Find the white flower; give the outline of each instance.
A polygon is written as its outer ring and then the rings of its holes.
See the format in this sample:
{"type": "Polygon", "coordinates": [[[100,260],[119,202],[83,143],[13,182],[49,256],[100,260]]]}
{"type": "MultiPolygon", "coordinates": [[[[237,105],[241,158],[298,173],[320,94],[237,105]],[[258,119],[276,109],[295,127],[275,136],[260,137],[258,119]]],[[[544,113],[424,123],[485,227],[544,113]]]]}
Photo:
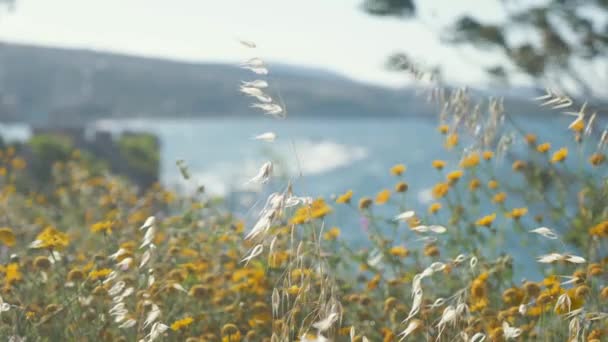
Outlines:
{"type": "Polygon", "coordinates": [[[247,256],[241,260],[241,262],[245,262],[246,264],[251,260],[259,255],[263,252],[263,245],[259,244],[252,249],[248,256],[247,256]]]}
{"type": "Polygon", "coordinates": [[[569,254],[565,255],[564,256],[566,261],[577,264],[585,263],[586,261],[583,257],[572,255],[567,255],[569,254]]]}
{"type": "Polygon", "coordinates": [[[248,87],[261,88],[267,88],[268,86],[268,85],[267,81],[263,80],[255,80],[253,81],[240,81],[242,82],[242,86],[248,87]]]}
{"type": "Polygon", "coordinates": [[[128,252],[127,250],[123,248],[118,248],[120,249],[116,252],[108,256],[108,258],[112,260],[116,260],[119,257],[128,252]]]}
{"type": "Polygon", "coordinates": [[[120,269],[125,270],[129,269],[129,268],[133,261],[133,258],[128,257],[119,262],[116,266],[120,269]]]}
{"type": "Polygon", "coordinates": [[[122,291],[126,284],[124,281],[118,281],[112,286],[108,292],[108,294],[112,297],[119,294],[122,291]]]}
{"type": "Polygon", "coordinates": [[[280,304],[280,296],[278,291],[276,287],[273,290],[272,296],[271,298],[272,302],[272,306],[273,316],[277,317],[280,304]]]}
{"type": "Polygon", "coordinates": [[[260,88],[243,86],[240,86],[239,91],[249,96],[253,96],[255,97],[260,96],[264,96],[265,94],[260,88]]]}
{"type": "Polygon", "coordinates": [[[443,312],[440,321],[437,326],[439,327],[451,322],[455,321],[456,317],[457,317],[457,313],[456,309],[452,306],[451,305],[447,307],[446,307],[443,312]]]}
{"type": "Polygon", "coordinates": [[[264,64],[263,60],[257,57],[254,57],[242,63],[241,62],[241,66],[246,67],[264,67],[265,64],[264,64]]]}
{"type": "Polygon", "coordinates": [[[453,261],[454,263],[459,264],[463,262],[465,259],[466,261],[466,254],[461,254],[457,256],[453,261]]]}
{"type": "Polygon", "coordinates": [[[425,233],[429,231],[429,227],[425,225],[419,225],[419,226],[410,229],[412,230],[421,233],[425,233]]]}
{"type": "Polygon", "coordinates": [[[187,292],[187,290],[185,290],[185,289],[181,284],[177,283],[174,283],[170,286],[173,288],[179,291],[183,292],[187,292]]]}
{"type": "Polygon", "coordinates": [[[127,311],[125,307],[125,303],[124,302],[120,302],[116,304],[109,310],[110,315],[115,315],[117,314],[124,313],[127,311]]]}
{"type": "Polygon", "coordinates": [[[558,261],[566,261],[572,263],[579,264],[584,263],[587,261],[582,257],[568,254],[550,253],[551,254],[543,255],[537,258],[537,261],[541,263],[552,263],[558,261]]]}
{"type": "Polygon", "coordinates": [[[559,309],[564,310],[567,312],[571,312],[571,300],[567,293],[563,293],[565,294],[560,295],[557,300],[554,309],[557,312],[559,309]]]}
{"type": "Polygon", "coordinates": [[[402,322],[405,322],[414,317],[419,311],[421,303],[422,303],[423,291],[420,287],[414,294],[414,298],[412,304],[411,309],[408,315],[408,317],[402,322]]]}
{"type": "Polygon", "coordinates": [[[265,112],[265,114],[276,116],[282,113],[283,113],[283,109],[280,105],[272,103],[255,103],[251,105],[252,108],[256,108],[260,109],[265,112]]]}
{"type": "Polygon", "coordinates": [[[338,314],[334,312],[330,314],[324,319],[313,324],[313,327],[317,329],[320,333],[321,332],[328,330],[334,323],[338,318],[338,314]]]}
{"type": "Polygon", "coordinates": [[[11,307],[10,306],[9,304],[4,302],[1,296],[0,299],[0,313],[9,311],[11,307]]]}
{"type": "Polygon", "coordinates": [[[254,138],[255,140],[259,140],[267,142],[274,142],[277,136],[274,132],[267,132],[255,136],[254,138]]]}
{"type": "Polygon", "coordinates": [[[167,325],[157,322],[158,323],[154,323],[150,332],[146,337],[147,337],[148,341],[152,341],[156,339],[162,335],[169,327],[167,325]]]}
{"type": "Polygon", "coordinates": [[[113,281],[118,275],[119,274],[115,271],[112,271],[106,278],[102,283],[104,285],[113,281]]]}
{"type": "Polygon", "coordinates": [[[245,40],[239,40],[239,43],[244,46],[248,48],[256,48],[257,46],[254,42],[245,40]]]}
{"type": "Polygon", "coordinates": [[[444,298],[439,298],[434,301],[436,302],[432,302],[434,303],[427,306],[429,308],[436,308],[442,306],[446,302],[444,298]]]}
{"type": "Polygon", "coordinates": [[[124,322],[118,327],[121,329],[127,329],[133,327],[137,323],[136,320],[135,320],[131,318],[124,322]]]}
{"type": "Polygon", "coordinates": [[[472,258],[471,256],[470,263],[470,268],[473,269],[475,268],[478,262],[478,260],[474,255],[472,258]]]}
{"type": "Polygon", "coordinates": [[[455,309],[450,305],[450,306],[446,307],[443,312],[440,321],[437,325],[438,330],[439,328],[438,336],[438,340],[442,333],[445,328],[446,325],[450,323],[455,323],[457,317],[457,313],[455,309]]]}
{"type": "Polygon", "coordinates": [[[546,227],[540,227],[530,231],[531,233],[535,233],[540,235],[549,239],[558,239],[559,237],[555,232],[550,229],[546,227]]]}
{"type": "Polygon", "coordinates": [[[324,342],[329,341],[327,338],[320,334],[316,335],[304,334],[304,335],[300,337],[300,341],[303,342],[324,342]]]}
{"type": "Polygon", "coordinates": [[[160,309],[156,304],[152,304],[152,308],[148,314],[145,321],[144,322],[144,328],[153,323],[158,319],[161,313],[160,309]]]}
{"type": "Polygon", "coordinates": [[[142,244],[140,245],[140,249],[146,247],[152,243],[154,238],[155,230],[154,226],[151,226],[146,232],[144,236],[142,244]]]}
{"type": "Polygon", "coordinates": [[[486,335],[478,332],[479,333],[474,334],[468,342],[482,342],[486,339],[486,335]]]}
{"type": "Polygon", "coordinates": [[[563,260],[563,256],[561,254],[557,253],[549,253],[551,254],[543,255],[537,258],[537,261],[540,263],[552,263],[556,261],[563,260]]]}
{"type": "Polygon", "coordinates": [[[370,254],[367,261],[370,266],[375,267],[379,265],[383,258],[383,255],[381,251],[376,250],[371,253],[370,254]]]}
{"type": "Polygon", "coordinates": [[[510,327],[508,323],[505,320],[502,325],[504,338],[507,340],[512,339],[514,339],[520,336],[522,332],[523,331],[519,328],[510,327]]]}
{"type": "Polygon", "coordinates": [[[140,261],[139,268],[143,268],[149,261],[151,258],[152,254],[156,247],[154,244],[150,244],[148,249],[146,250],[142,256],[142,260],[140,261]]]}
{"type": "Polygon", "coordinates": [[[252,97],[254,97],[259,101],[263,103],[270,104],[273,100],[270,96],[266,94],[261,94],[263,95],[256,95],[252,97]]]}
{"type": "Polygon", "coordinates": [[[394,218],[395,221],[405,220],[411,218],[415,216],[415,212],[411,210],[403,212],[396,216],[394,218]]]}
{"type": "Polygon", "coordinates": [[[447,230],[446,228],[440,225],[431,225],[429,228],[430,231],[437,234],[442,234],[446,232],[447,230]]]}
{"type": "Polygon", "coordinates": [[[247,182],[250,183],[259,183],[264,184],[268,182],[272,174],[273,169],[273,165],[272,162],[268,161],[269,162],[264,163],[256,175],[247,182]]]}
{"type": "Polygon", "coordinates": [[[243,66],[242,68],[249,70],[259,75],[267,75],[268,73],[268,69],[264,67],[259,67],[243,66]]]}
{"type": "Polygon", "coordinates": [[[155,223],[155,217],[153,216],[149,216],[144,223],[140,228],[140,230],[146,229],[154,225],[155,223]]]}
{"type": "Polygon", "coordinates": [[[398,335],[401,336],[401,337],[399,341],[403,341],[406,338],[412,333],[421,325],[421,321],[417,319],[415,319],[410,322],[404,331],[403,331],[398,335]]]}
{"type": "Polygon", "coordinates": [[[527,306],[525,304],[521,304],[518,309],[518,312],[521,314],[519,315],[525,316],[527,312],[527,306]]]}

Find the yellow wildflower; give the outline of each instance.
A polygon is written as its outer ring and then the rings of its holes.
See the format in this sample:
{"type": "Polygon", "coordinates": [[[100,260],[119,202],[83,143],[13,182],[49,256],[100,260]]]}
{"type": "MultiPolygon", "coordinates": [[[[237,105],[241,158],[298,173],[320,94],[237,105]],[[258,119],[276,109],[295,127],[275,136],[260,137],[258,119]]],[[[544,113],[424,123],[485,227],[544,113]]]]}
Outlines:
{"type": "Polygon", "coordinates": [[[525,162],[520,160],[516,160],[512,165],[512,169],[515,171],[519,171],[523,170],[526,166],[526,164],[525,162]]]}
{"type": "Polygon", "coordinates": [[[435,202],[430,205],[428,210],[430,214],[434,214],[438,212],[441,208],[442,207],[441,203],[437,202],[435,202]]]}
{"type": "Polygon", "coordinates": [[[435,169],[440,170],[441,170],[445,167],[446,163],[445,161],[441,160],[434,160],[432,163],[432,165],[435,169]]]}
{"type": "Polygon", "coordinates": [[[0,242],[9,247],[11,247],[15,245],[16,241],[16,239],[12,229],[7,227],[4,227],[0,228],[0,242]]]}
{"type": "Polygon", "coordinates": [[[524,138],[527,144],[531,145],[535,145],[537,141],[537,139],[536,135],[532,134],[527,134],[524,138]]]}
{"type": "Polygon", "coordinates": [[[323,234],[324,239],[327,240],[336,240],[340,235],[340,229],[337,227],[333,227],[323,234]]]}
{"type": "Polygon", "coordinates": [[[584,130],[585,128],[585,122],[583,118],[582,117],[578,117],[575,121],[571,123],[569,128],[574,132],[580,132],[584,130]]]}
{"type": "Polygon", "coordinates": [[[608,237],[608,220],[601,222],[589,229],[589,234],[592,236],[604,237],[608,237]]]}
{"type": "Polygon", "coordinates": [[[387,203],[390,198],[391,194],[390,190],[386,189],[384,189],[377,194],[375,202],[380,205],[387,203]]]}
{"type": "Polygon", "coordinates": [[[442,134],[447,134],[449,131],[449,126],[444,124],[443,124],[438,127],[438,131],[442,134]]]}
{"type": "Polygon", "coordinates": [[[395,192],[402,193],[402,192],[406,192],[408,189],[408,184],[404,182],[400,182],[395,185],[395,192]]]}
{"type": "Polygon", "coordinates": [[[187,327],[192,324],[194,320],[193,318],[188,316],[182,319],[176,321],[169,327],[174,331],[178,331],[187,327]]]}
{"type": "Polygon", "coordinates": [[[447,177],[446,175],[449,184],[455,184],[463,175],[463,171],[461,170],[456,170],[447,174],[447,177]]]}
{"type": "Polygon", "coordinates": [[[480,180],[476,178],[473,178],[469,183],[469,189],[470,191],[474,191],[478,189],[481,184],[480,180]]]}
{"type": "Polygon", "coordinates": [[[449,189],[449,185],[446,183],[439,183],[435,185],[432,191],[433,197],[438,199],[444,197],[447,193],[449,189]]]}
{"type": "Polygon", "coordinates": [[[370,198],[366,197],[362,198],[361,198],[359,202],[359,209],[365,209],[369,208],[372,204],[373,202],[370,198]]]}
{"type": "Polygon", "coordinates": [[[89,274],[89,278],[94,281],[97,280],[103,279],[109,275],[112,271],[111,269],[107,268],[102,268],[104,269],[95,270],[90,272],[89,274]]]}
{"type": "Polygon", "coordinates": [[[394,256],[401,257],[405,257],[409,255],[409,252],[405,247],[401,246],[395,246],[391,248],[390,247],[389,254],[390,254],[394,256]]]}
{"type": "Polygon", "coordinates": [[[515,219],[516,220],[520,219],[523,216],[528,212],[528,209],[524,207],[520,208],[515,208],[510,212],[505,214],[506,217],[515,219]]]}
{"type": "Polygon", "coordinates": [[[544,143],[542,144],[541,144],[536,147],[537,151],[541,153],[545,153],[551,148],[551,144],[549,143],[544,143]]]}
{"type": "Polygon", "coordinates": [[[459,138],[457,133],[452,133],[446,137],[445,146],[445,148],[449,150],[456,146],[458,144],[459,138]]]}
{"type": "Polygon", "coordinates": [[[492,202],[495,203],[502,203],[505,201],[506,197],[506,193],[504,192],[499,192],[493,196],[492,202]]]}
{"type": "Polygon", "coordinates": [[[345,204],[350,203],[351,199],[353,195],[353,191],[352,190],[348,190],[347,192],[341,195],[336,199],[336,203],[341,204],[345,204]]]}
{"type": "Polygon", "coordinates": [[[483,159],[487,161],[488,160],[492,159],[494,155],[494,152],[492,151],[484,151],[482,155],[483,159]]]}
{"type": "Polygon", "coordinates": [[[376,274],[367,284],[367,290],[373,290],[377,288],[381,280],[381,278],[380,274],[376,274]]]}
{"type": "Polygon", "coordinates": [[[596,167],[604,163],[606,159],[606,157],[604,154],[598,153],[593,153],[589,158],[589,162],[592,166],[596,167]]]}
{"type": "Polygon", "coordinates": [[[403,164],[397,164],[390,169],[390,173],[393,175],[398,176],[403,174],[406,170],[406,166],[403,164]]]}
{"type": "Polygon", "coordinates": [[[470,310],[474,312],[482,310],[489,304],[488,294],[487,281],[489,274],[486,272],[482,273],[471,283],[470,296],[471,303],[470,304],[470,310]]]}
{"type": "Polygon", "coordinates": [[[436,257],[440,255],[440,253],[439,249],[436,245],[432,244],[427,244],[429,245],[425,245],[423,249],[423,254],[426,256],[432,257],[436,257]]]}
{"type": "Polygon", "coordinates": [[[309,222],[314,219],[321,218],[332,212],[332,208],[326,204],[322,198],[318,198],[312,202],[310,206],[305,206],[298,208],[293,216],[290,221],[293,224],[300,224],[309,222]]]}
{"type": "Polygon", "coordinates": [[[488,183],[488,188],[490,189],[494,189],[498,188],[499,184],[498,181],[494,180],[490,180],[488,183]]]}
{"type": "Polygon", "coordinates": [[[551,159],[551,162],[555,163],[559,162],[563,162],[566,158],[568,154],[568,149],[566,148],[562,148],[560,149],[554,153],[551,159]]]}
{"type": "Polygon", "coordinates": [[[492,214],[485,216],[481,218],[476,221],[476,225],[480,226],[484,226],[488,227],[492,224],[496,217],[496,215],[497,214],[493,213],[492,214]]]}
{"type": "Polygon", "coordinates": [[[460,164],[460,167],[465,168],[472,168],[478,165],[480,160],[480,156],[478,152],[474,152],[464,157],[460,164]]]}
{"type": "Polygon", "coordinates": [[[11,285],[18,281],[22,280],[22,275],[20,271],[20,268],[18,263],[9,263],[6,267],[4,271],[5,273],[5,283],[11,285]]]}
{"type": "Polygon", "coordinates": [[[32,248],[41,248],[56,249],[60,250],[68,246],[69,242],[69,238],[68,235],[62,232],[51,226],[45,228],[41,233],[37,235],[36,239],[31,245],[32,248]]]}
{"type": "Polygon", "coordinates": [[[110,221],[101,221],[92,225],[90,229],[92,233],[97,233],[102,232],[108,235],[112,233],[112,229],[113,223],[110,221]]]}

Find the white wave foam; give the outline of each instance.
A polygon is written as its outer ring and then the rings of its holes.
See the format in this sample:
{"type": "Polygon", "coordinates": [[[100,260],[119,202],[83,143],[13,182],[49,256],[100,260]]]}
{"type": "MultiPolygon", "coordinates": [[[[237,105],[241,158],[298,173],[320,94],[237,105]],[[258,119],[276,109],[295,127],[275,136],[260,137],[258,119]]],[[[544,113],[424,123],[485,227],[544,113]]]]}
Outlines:
{"type": "Polygon", "coordinates": [[[300,171],[305,175],[313,175],[325,173],[346,166],[355,162],[366,158],[368,154],[367,150],[362,147],[345,145],[330,141],[312,142],[314,141],[301,141],[295,143],[295,150],[299,163],[300,170],[296,169],[292,171],[300,171]]]}

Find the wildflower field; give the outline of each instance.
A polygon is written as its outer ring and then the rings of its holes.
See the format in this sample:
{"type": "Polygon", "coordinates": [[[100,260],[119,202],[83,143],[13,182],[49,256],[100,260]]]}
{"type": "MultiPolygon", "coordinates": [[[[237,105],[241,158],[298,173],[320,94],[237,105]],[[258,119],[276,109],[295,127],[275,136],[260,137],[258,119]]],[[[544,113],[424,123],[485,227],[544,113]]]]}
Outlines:
{"type": "MultiPolygon", "coordinates": [[[[384,172],[388,188],[365,194],[350,188],[332,198],[314,198],[298,193],[298,176],[282,184],[273,181],[273,161],[265,163],[251,181],[267,188],[268,196],[260,199],[252,217],[226,211],[221,200],[207,195],[203,190],[177,194],[158,185],[143,190],[114,175],[92,169],[75,150],[68,162],[54,163],[50,182],[35,188],[22,181],[27,164],[11,146],[1,151],[0,184],[0,255],[1,267],[0,336],[11,341],[394,341],[608,341],[608,272],[608,184],[606,160],[607,133],[598,128],[603,118],[584,105],[577,109],[570,99],[550,93],[538,99],[540,105],[572,113],[573,123],[556,134],[572,136],[568,146],[554,146],[550,137],[540,137],[514,124],[497,98],[477,102],[466,90],[432,90],[431,99],[438,104],[437,135],[443,136],[446,158],[427,165],[438,181],[431,191],[434,201],[424,212],[410,207],[416,200],[407,187],[417,180],[408,178],[407,159],[384,172]],[[367,222],[368,244],[359,250],[342,237],[351,227],[331,227],[323,223],[340,206],[367,222]],[[518,241],[535,257],[524,260],[504,252],[506,239],[518,241]],[[516,266],[524,264],[537,277],[523,280],[516,266]],[[509,149],[516,141],[524,149],[509,149]]],[[[260,79],[243,82],[240,91],[258,101],[252,106],[277,119],[288,119],[284,104],[275,99],[264,76],[268,71],[263,61],[255,57],[242,65],[260,79]]],[[[282,138],[268,131],[256,137],[264,144],[282,138]]],[[[188,179],[187,160],[177,164],[188,179]]],[[[252,50],[256,44],[244,42],[252,50]]]]}

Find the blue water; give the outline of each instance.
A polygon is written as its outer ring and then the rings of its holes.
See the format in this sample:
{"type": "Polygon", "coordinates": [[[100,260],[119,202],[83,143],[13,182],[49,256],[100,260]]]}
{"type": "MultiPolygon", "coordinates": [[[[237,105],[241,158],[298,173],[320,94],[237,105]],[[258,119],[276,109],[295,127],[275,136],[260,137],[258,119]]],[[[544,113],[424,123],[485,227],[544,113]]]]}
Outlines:
{"type": "MultiPolygon", "coordinates": [[[[392,189],[398,180],[389,174],[390,167],[400,162],[408,166],[403,179],[409,184],[406,207],[425,214],[430,199],[429,189],[443,178],[431,166],[432,159],[448,160],[448,171],[456,168],[460,157],[457,153],[448,153],[443,147],[443,136],[437,132],[436,118],[328,119],[319,118],[276,120],[257,116],[252,118],[211,119],[178,121],[172,120],[137,120],[104,122],[99,125],[113,131],[132,130],[153,132],[160,137],[162,146],[162,182],[185,191],[203,184],[209,193],[238,199],[238,203],[228,201],[250,221],[254,219],[256,210],[269,192],[283,189],[288,179],[292,180],[297,195],[330,198],[352,188],[355,192],[354,201],[363,196],[373,196],[383,188],[392,189]],[[276,170],[279,180],[269,184],[260,192],[251,192],[244,184],[266,160],[277,161],[276,170]],[[269,143],[252,140],[252,136],[273,130],[278,136],[277,142],[269,143]],[[185,161],[193,178],[187,182],[183,181],[175,162],[180,159],[185,161]]],[[[541,250],[538,240],[526,233],[501,232],[505,239],[499,246],[488,246],[496,256],[505,251],[515,256],[515,269],[524,270],[519,276],[534,276],[538,269],[534,260],[539,253],[548,253],[559,247],[546,243],[541,250]]],[[[572,134],[566,129],[572,117],[557,114],[553,117],[541,116],[519,116],[514,119],[519,126],[538,135],[539,142],[550,141],[554,150],[562,146],[569,146],[573,152],[572,134]]],[[[327,221],[328,226],[337,225],[341,227],[344,236],[354,244],[364,244],[366,228],[360,217],[342,206],[336,206],[336,212],[327,221]]],[[[494,160],[496,168],[503,176],[513,177],[510,161],[494,160]]],[[[405,244],[409,249],[423,243],[412,240],[402,241],[404,235],[396,234],[396,244],[405,244]]],[[[390,217],[399,212],[399,208],[387,207],[379,212],[390,217]]],[[[514,151],[526,149],[519,137],[513,147],[514,151]]],[[[526,223],[528,229],[535,228],[529,213],[526,223]]],[[[493,209],[486,203],[487,212],[479,211],[481,217],[493,209]]]]}

